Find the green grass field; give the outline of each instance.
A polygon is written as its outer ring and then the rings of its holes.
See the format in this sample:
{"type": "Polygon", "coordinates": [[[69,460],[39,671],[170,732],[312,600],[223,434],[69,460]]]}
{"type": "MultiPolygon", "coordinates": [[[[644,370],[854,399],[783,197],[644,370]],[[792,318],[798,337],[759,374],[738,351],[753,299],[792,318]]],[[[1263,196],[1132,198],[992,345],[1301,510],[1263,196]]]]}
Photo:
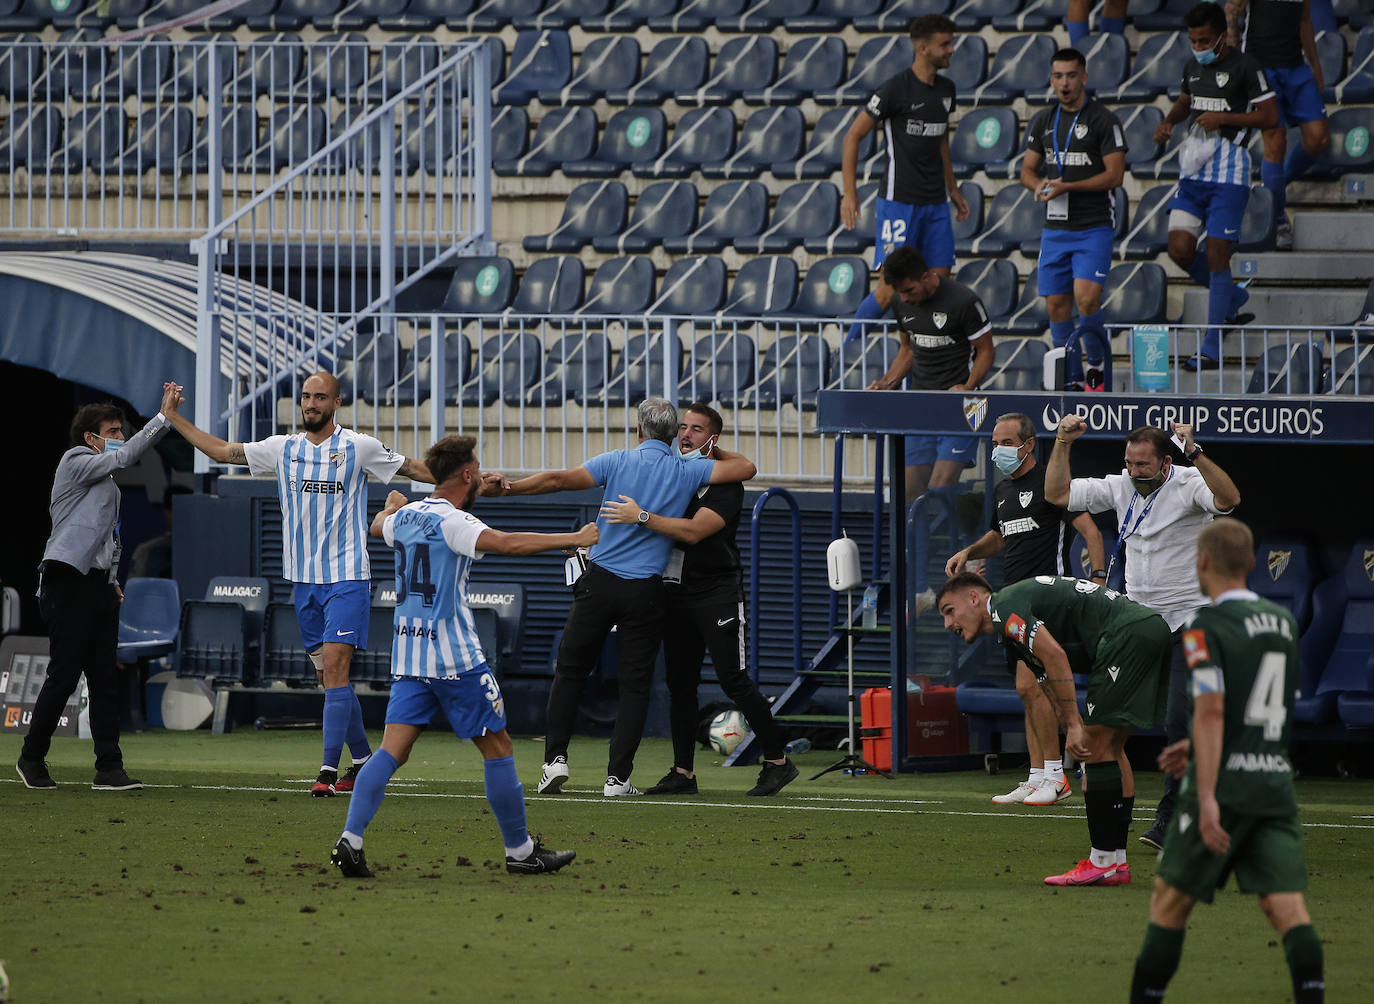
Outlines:
{"type": "MultiPolygon", "coordinates": [[[[89,741],[57,739],[49,759],[59,790],[28,792],[12,772],[21,740],[0,739],[0,948],[16,1002],[110,1000],[244,1001],[579,1000],[839,999],[1045,1002],[1124,1000],[1147,917],[1154,856],[1133,843],[1131,887],[1053,890],[1040,881],[1087,853],[1081,796],[1049,809],[996,810],[987,800],[1017,779],[974,773],[807,779],[837,755],[817,751],[798,758],[804,776],[775,799],[747,799],[756,772],[699,761],[702,795],[689,799],[603,800],[604,741],[575,742],[569,791],[551,799],[532,795],[543,747],[523,738],[516,746],[532,831],[579,853],[576,863],[555,876],[507,876],[474,749],[439,733],[423,736],[366,836],[373,881],[343,880],[327,863],[346,814],[346,798],[312,799],[305,792],[318,761],[319,733],[239,733],[153,733],[124,737],[127,765],[150,786],[141,793],[92,792],[89,741]]],[[[1374,895],[1374,784],[1323,779],[1300,781],[1311,883],[1308,903],[1326,946],[1328,1000],[1374,1000],[1367,904],[1374,895]]],[[[1196,912],[1170,1000],[1290,1000],[1282,950],[1251,898],[1229,890],[1196,912]]],[[[666,741],[650,740],[642,747],[635,781],[652,785],[671,759],[666,741]]],[[[1142,831],[1160,789],[1159,774],[1142,775],[1135,833],[1142,831]]]]}

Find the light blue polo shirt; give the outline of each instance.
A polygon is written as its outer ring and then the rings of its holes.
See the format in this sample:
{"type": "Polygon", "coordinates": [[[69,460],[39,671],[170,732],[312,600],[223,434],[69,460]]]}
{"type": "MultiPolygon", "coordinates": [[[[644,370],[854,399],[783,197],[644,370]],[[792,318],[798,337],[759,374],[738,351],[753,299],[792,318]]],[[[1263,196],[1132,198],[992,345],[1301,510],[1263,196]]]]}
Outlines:
{"type": "MultiPolygon", "coordinates": [[[[694,492],[709,481],[715,461],[701,457],[683,458],[669,444],[649,439],[633,450],[616,450],[599,455],[583,463],[597,484],[605,488],[604,500],[618,502],[622,494],[634,499],[642,509],[652,513],[676,518],[683,515],[694,492]]],[[[600,542],[589,551],[590,559],[599,566],[623,578],[634,579],[663,574],[672,546],[671,539],[639,525],[611,523],[599,518],[600,542]]]]}

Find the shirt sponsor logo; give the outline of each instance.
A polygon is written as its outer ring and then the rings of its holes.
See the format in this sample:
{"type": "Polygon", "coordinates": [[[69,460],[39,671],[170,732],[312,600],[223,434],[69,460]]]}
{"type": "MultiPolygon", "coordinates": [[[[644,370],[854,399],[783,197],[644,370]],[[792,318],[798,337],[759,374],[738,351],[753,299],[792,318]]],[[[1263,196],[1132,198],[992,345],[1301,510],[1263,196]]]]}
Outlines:
{"type": "Polygon", "coordinates": [[[954,344],[954,340],[948,336],[924,334],[913,334],[911,337],[913,343],[916,347],[926,349],[936,349],[945,347],[954,344]]]}
{"type": "Polygon", "coordinates": [[[1225,766],[1226,770],[1248,773],[1277,773],[1286,774],[1291,773],[1291,766],[1284,755],[1271,753],[1234,752],[1229,755],[1225,766]]]}
{"type": "Polygon", "coordinates": [[[904,127],[907,135],[912,136],[935,137],[943,136],[947,129],[947,123],[931,123],[918,120],[909,120],[904,127]]]}
{"type": "Polygon", "coordinates": [[[1192,110],[1196,112],[1228,112],[1231,108],[1229,100],[1224,97],[1193,96],[1191,100],[1192,110]]]}
{"type": "Polygon", "coordinates": [[[1062,166],[1091,166],[1092,161],[1090,153],[1078,151],[1062,151],[1057,156],[1058,163],[1062,166]]]}
{"type": "Polygon", "coordinates": [[[1182,638],[1186,662],[1190,669],[1195,669],[1211,662],[1211,657],[1207,645],[1204,631],[1197,629],[1191,629],[1184,631],[1182,638]]]}
{"type": "Polygon", "coordinates": [[[1031,532],[1040,528],[1035,519],[1030,517],[1010,520],[1002,522],[1001,535],[1005,537],[1031,532]]]}
{"type": "Polygon", "coordinates": [[[328,481],[306,480],[299,482],[299,488],[297,487],[298,483],[294,478],[290,480],[290,490],[308,494],[342,494],[346,491],[343,483],[328,481]]]}
{"type": "Polygon", "coordinates": [[[1004,635],[1024,645],[1027,634],[1027,626],[1025,620],[1018,615],[1013,614],[1008,617],[1004,629],[1004,635]]]}
{"type": "Polygon", "coordinates": [[[395,634],[399,636],[424,638],[432,641],[437,640],[438,633],[436,627],[417,625],[394,625],[395,634]]]}

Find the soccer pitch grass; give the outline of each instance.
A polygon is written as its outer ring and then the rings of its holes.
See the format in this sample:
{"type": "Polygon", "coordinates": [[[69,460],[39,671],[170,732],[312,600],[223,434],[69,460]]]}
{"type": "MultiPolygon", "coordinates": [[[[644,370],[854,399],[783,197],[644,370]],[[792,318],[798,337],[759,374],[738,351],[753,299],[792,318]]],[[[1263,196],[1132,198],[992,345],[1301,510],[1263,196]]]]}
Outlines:
{"type": "MultiPolygon", "coordinates": [[[[508,876],[474,748],[437,733],[422,737],[366,834],[373,881],[343,880],[328,862],[346,813],[347,796],[315,800],[306,793],[320,754],[318,732],[154,733],[124,737],[127,763],[150,787],[139,793],[91,792],[90,742],[58,739],[49,758],[57,791],[28,791],[13,773],[21,739],[0,737],[0,948],[16,1002],[108,1000],[242,1001],[579,1000],[855,999],[1007,1002],[1125,1000],[1147,917],[1155,857],[1138,843],[1161,787],[1159,774],[1142,774],[1131,847],[1132,886],[1052,890],[1040,881],[1087,853],[1081,795],[1053,808],[999,810],[987,800],[1017,779],[980,773],[806,779],[838,755],[816,751],[797,758],[803,776],[773,799],[747,798],[756,770],[720,768],[708,754],[698,758],[702,795],[685,799],[602,799],[605,741],[575,741],[569,790],[557,798],[534,795],[543,746],[518,738],[515,758],[526,788],[531,831],[579,854],[572,866],[552,876],[508,876]]],[[[1311,879],[1308,903],[1325,945],[1329,1001],[1374,1000],[1367,903],[1374,894],[1374,783],[1316,778],[1299,782],[1311,879]]],[[[1230,889],[1195,913],[1170,1000],[1289,1000],[1291,990],[1281,947],[1251,897],[1230,889]]],[[[650,739],[641,749],[635,781],[648,787],[672,760],[667,742],[650,739]]]]}

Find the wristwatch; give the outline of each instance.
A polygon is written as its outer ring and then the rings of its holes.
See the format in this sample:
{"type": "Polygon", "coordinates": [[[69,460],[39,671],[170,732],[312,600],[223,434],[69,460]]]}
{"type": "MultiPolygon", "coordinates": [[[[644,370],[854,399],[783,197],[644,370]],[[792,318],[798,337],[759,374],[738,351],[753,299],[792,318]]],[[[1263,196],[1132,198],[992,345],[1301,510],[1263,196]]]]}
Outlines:
{"type": "Polygon", "coordinates": [[[1090,574],[1090,578],[1094,579],[1099,578],[1107,579],[1107,572],[1103,569],[1093,569],[1090,574]]]}
{"type": "Polygon", "coordinates": [[[646,525],[651,515],[648,511],[641,509],[637,517],[637,522],[641,525],[646,525]]]}
{"type": "Polygon", "coordinates": [[[1195,443],[1193,450],[1185,455],[1186,460],[1191,463],[1195,461],[1197,457],[1204,452],[1200,444],[1195,443]]]}

